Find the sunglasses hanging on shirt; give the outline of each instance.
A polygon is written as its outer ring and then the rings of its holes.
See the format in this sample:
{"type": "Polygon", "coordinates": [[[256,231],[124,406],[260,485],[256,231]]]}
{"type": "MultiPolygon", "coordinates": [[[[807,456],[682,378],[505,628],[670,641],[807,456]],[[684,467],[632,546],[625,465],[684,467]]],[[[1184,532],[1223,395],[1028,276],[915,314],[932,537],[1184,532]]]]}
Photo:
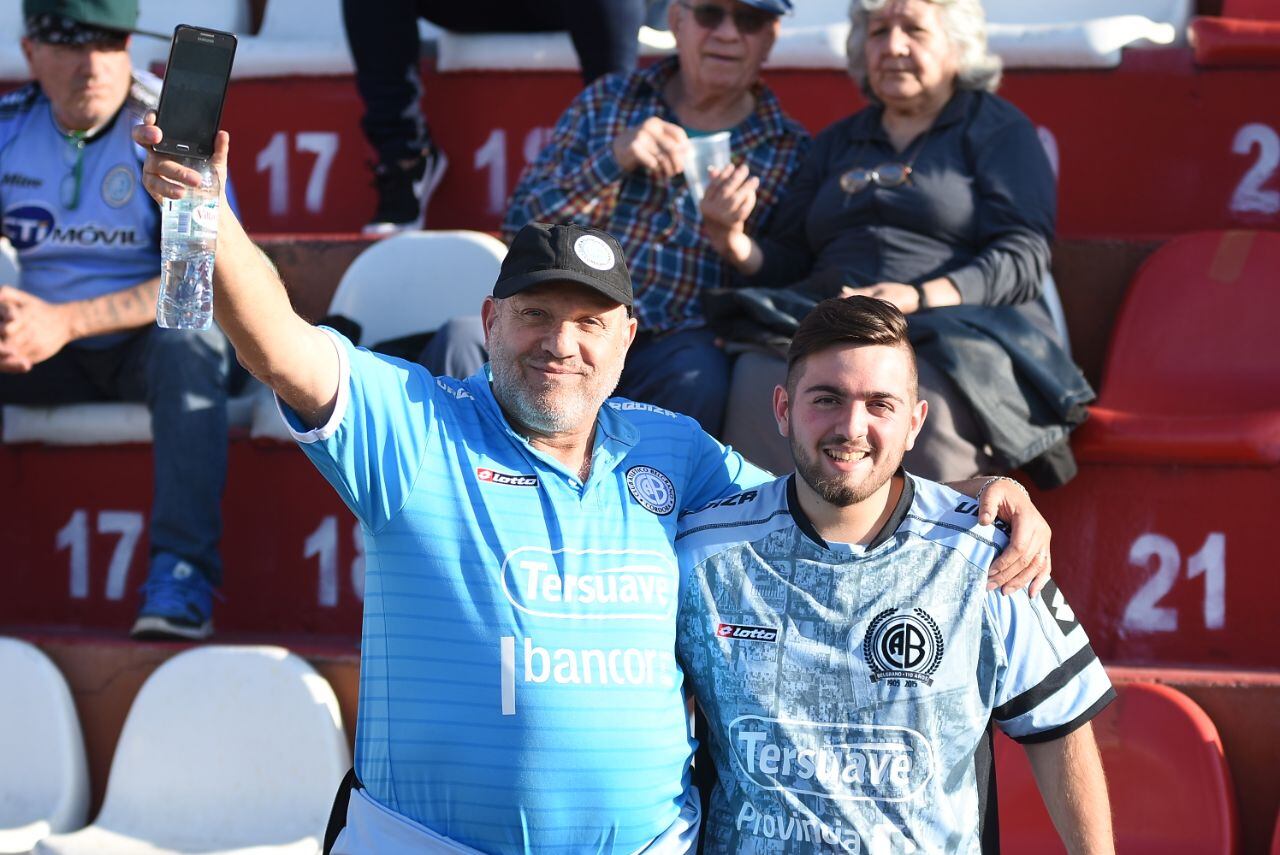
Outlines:
{"type": "Polygon", "coordinates": [[[856,167],[841,174],[839,178],[839,185],[842,191],[850,195],[856,194],[872,184],[887,189],[910,184],[914,164],[926,143],[932,127],[920,139],[910,159],[905,163],[886,162],[873,168],[856,167]]]}

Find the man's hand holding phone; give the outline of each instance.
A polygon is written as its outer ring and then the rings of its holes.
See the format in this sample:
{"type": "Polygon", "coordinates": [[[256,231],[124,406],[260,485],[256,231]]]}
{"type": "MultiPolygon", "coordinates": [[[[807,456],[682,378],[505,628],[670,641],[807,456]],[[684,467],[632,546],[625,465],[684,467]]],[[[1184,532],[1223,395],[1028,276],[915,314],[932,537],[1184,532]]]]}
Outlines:
{"type": "MultiPolygon", "coordinates": [[[[156,151],[156,146],[162,143],[164,136],[162,129],[156,125],[156,112],[149,112],[142,123],[133,129],[132,135],[135,142],[149,151],[143,167],[143,184],[150,196],[159,204],[168,199],[181,199],[189,187],[197,187],[200,183],[200,172],[183,165],[182,158],[156,151]]],[[[225,196],[229,135],[226,131],[218,130],[215,135],[210,163],[218,173],[222,191],[219,210],[229,212],[225,196]]]]}

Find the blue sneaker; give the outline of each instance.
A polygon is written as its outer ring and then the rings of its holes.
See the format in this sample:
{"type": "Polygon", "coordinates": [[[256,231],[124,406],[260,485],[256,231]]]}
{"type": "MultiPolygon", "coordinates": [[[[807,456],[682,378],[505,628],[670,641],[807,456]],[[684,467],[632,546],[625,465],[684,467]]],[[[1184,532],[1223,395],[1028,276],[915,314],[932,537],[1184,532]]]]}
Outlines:
{"type": "Polygon", "coordinates": [[[205,576],[191,564],[173,555],[161,553],[152,560],[147,581],[142,588],[143,602],[130,634],[134,639],[171,639],[204,640],[212,634],[211,610],[214,591],[205,576]]]}

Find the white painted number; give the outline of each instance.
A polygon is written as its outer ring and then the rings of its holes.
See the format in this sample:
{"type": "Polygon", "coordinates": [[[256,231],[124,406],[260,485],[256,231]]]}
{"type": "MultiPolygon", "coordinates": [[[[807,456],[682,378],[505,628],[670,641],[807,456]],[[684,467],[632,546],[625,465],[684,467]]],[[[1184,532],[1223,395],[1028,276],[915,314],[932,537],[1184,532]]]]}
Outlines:
{"type": "Polygon", "coordinates": [[[125,593],[128,571],[133,559],[134,550],[143,530],[143,515],[135,511],[101,511],[98,516],[97,530],[99,534],[116,534],[120,536],[109,563],[106,587],[106,597],[110,600],[121,600],[125,593]]]}
{"type": "MultiPolygon", "coordinates": [[[[305,208],[309,213],[317,214],[322,211],[330,169],[339,149],[339,138],[336,132],[303,132],[295,134],[293,151],[317,155],[307,182],[305,194],[305,208]]],[[[274,134],[256,157],[256,172],[268,172],[269,210],[272,216],[286,216],[290,213],[289,151],[289,133],[281,131],[274,134]]]]}
{"type": "Polygon", "coordinates": [[[304,558],[319,557],[319,566],[318,602],[321,607],[335,607],[338,600],[337,571],[337,522],[335,516],[326,516],[318,527],[304,542],[304,558]]]}
{"type": "MultiPolygon", "coordinates": [[[[128,573],[137,544],[144,530],[143,514],[137,511],[105,510],[97,514],[96,533],[119,535],[108,566],[105,593],[108,600],[121,600],[126,590],[128,573]]],[[[91,555],[90,544],[89,513],[83,509],[74,511],[66,525],[56,533],[55,545],[58,551],[70,550],[70,596],[74,599],[88,599],[91,555]]]]}
{"type": "MultiPolygon", "coordinates": [[[[473,161],[474,170],[488,172],[486,205],[489,214],[500,215],[505,213],[508,188],[507,135],[505,129],[497,128],[492,130],[482,146],[476,150],[473,161]]],[[[538,126],[530,129],[523,138],[522,153],[525,164],[533,162],[546,144],[550,141],[554,130],[550,127],[538,126]]]]}
{"type": "Polygon", "coordinates": [[[1060,156],[1059,147],[1055,136],[1051,130],[1044,126],[1037,126],[1036,131],[1040,142],[1050,163],[1052,171],[1056,179],[1060,177],[1060,156]]]}
{"type": "Polygon", "coordinates": [[[55,543],[58,551],[70,549],[70,596],[74,599],[84,599],[88,597],[89,585],[89,531],[87,521],[87,513],[83,510],[76,510],[66,525],[57,532],[55,543]]]}
{"type": "Polygon", "coordinates": [[[488,170],[487,212],[491,214],[503,214],[505,206],[506,182],[506,134],[504,129],[494,129],[485,142],[474,154],[474,168],[478,171],[488,170]]]}
{"type": "MultiPolygon", "coordinates": [[[[338,574],[339,550],[339,528],[336,516],[330,515],[323,518],[320,524],[304,541],[304,559],[318,558],[318,602],[321,607],[337,607],[340,597],[338,574]]],[[[360,524],[356,523],[352,529],[355,556],[352,561],[349,574],[353,590],[358,600],[364,601],[364,571],[365,567],[364,546],[360,524]]]]}
{"type": "Polygon", "coordinates": [[[365,545],[361,527],[359,523],[354,523],[352,530],[352,535],[356,553],[351,566],[351,583],[356,596],[362,602],[364,598],[365,580],[365,545]]]}
{"type": "Polygon", "coordinates": [[[1233,213],[1258,213],[1272,215],[1280,212],[1280,191],[1264,189],[1264,185],[1273,177],[1280,162],[1280,137],[1274,129],[1267,125],[1259,123],[1251,123],[1240,128],[1233,141],[1232,149],[1235,154],[1248,156],[1256,146],[1259,154],[1252,167],[1246,172],[1233,194],[1229,207],[1233,213]]]}
{"type": "MultiPolygon", "coordinates": [[[[1160,534],[1149,533],[1141,536],[1133,543],[1129,555],[1130,564],[1142,568],[1148,567],[1151,558],[1156,558],[1156,571],[1134,595],[1125,610],[1122,625],[1127,629],[1142,632],[1172,632],[1177,630],[1179,620],[1176,608],[1157,605],[1172,589],[1178,580],[1181,561],[1179,550],[1172,540],[1160,534]]],[[[1203,610],[1204,624],[1207,629],[1222,629],[1225,625],[1225,534],[1218,532],[1209,534],[1200,550],[1187,560],[1187,579],[1205,576],[1203,610]]]]}
{"type": "Polygon", "coordinates": [[[299,132],[296,139],[296,149],[301,152],[315,153],[317,157],[306,187],[305,204],[307,211],[314,214],[319,213],[322,209],[329,171],[338,151],[339,143],[338,134],[331,132],[299,132]]]}
{"type": "Polygon", "coordinates": [[[1225,625],[1225,534],[1215,532],[1210,534],[1201,550],[1189,558],[1187,564],[1187,578],[1195,578],[1201,575],[1205,576],[1204,619],[1206,627],[1210,629],[1222,629],[1225,625]]]}

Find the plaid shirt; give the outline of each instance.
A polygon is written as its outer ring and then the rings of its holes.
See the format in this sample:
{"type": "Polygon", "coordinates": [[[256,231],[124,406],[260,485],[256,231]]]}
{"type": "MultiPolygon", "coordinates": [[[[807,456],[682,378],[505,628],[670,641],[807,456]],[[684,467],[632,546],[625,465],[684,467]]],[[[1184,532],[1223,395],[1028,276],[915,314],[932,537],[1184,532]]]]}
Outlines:
{"type": "MultiPolygon", "coordinates": [[[[612,140],[653,115],[673,124],[680,124],[660,93],[679,66],[674,56],[635,72],[604,76],[580,94],[561,117],[548,144],[525,170],[511,197],[503,227],[507,241],[528,221],[573,222],[613,233],[626,253],[635,292],[635,311],[642,330],[664,332],[704,326],[701,291],[729,285],[729,269],[701,234],[701,218],[683,175],[662,182],[644,171],[624,172],[613,153],[612,140]]],[[[755,112],[730,131],[734,164],[746,161],[752,174],[760,179],[756,205],[745,227],[755,235],[766,223],[808,147],[809,135],[800,125],[783,113],[774,94],[762,85],[755,86],[755,112]]]]}

